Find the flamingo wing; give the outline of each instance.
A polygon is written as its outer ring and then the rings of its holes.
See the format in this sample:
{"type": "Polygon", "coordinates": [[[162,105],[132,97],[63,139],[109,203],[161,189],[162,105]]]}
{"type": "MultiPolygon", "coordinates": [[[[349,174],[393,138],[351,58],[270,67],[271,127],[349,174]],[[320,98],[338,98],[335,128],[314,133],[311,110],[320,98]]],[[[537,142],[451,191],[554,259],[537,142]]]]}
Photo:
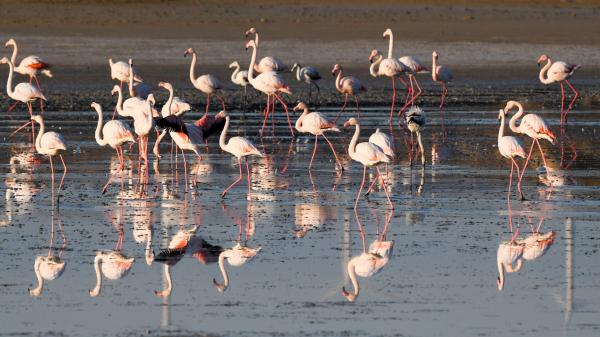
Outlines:
{"type": "Polygon", "coordinates": [[[452,73],[447,67],[443,66],[437,66],[436,69],[436,75],[439,81],[444,82],[451,82],[453,79],[453,75],[452,73]]]}
{"type": "Polygon", "coordinates": [[[412,56],[404,56],[400,58],[399,59],[400,64],[401,63],[408,68],[411,72],[416,73],[425,73],[429,72],[429,71],[420,60],[412,56]]]}
{"type": "Polygon", "coordinates": [[[33,55],[26,57],[22,59],[19,65],[20,69],[25,67],[37,70],[47,69],[51,66],[41,58],[37,56],[33,55]]]}
{"type": "Polygon", "coordinates": [[[317,80],[321,79],[321,77],[319,73],[316,68],[310,66],[306,66],[301,69],[301,77],[306,78],[306,77],[309,79],[314,81],[317,80]]]}
{"type": "Polygon", "coordinates": [[[208,92],[212,92],[213,90],[217,90],[222,89],[222,86],[220,80],[215,76],[210,74],[206,74],[201,76],[196,79],[196,82],[201,89],[202,87],[202,91],[208,92]]]}
{"type": "Polygon", "coordinates": [[[41,139],[41,147],[45,149],[52,150],[66,150],[66,143],[62,135],[58,133],[52,131],[44,133],[41,139]]]}
{"type": "Polygon", "coordinates": [[[155,124],[159,129],[168,131],[169,132],[182,132],[187,134],[187,129],[185,124],[183,120],[180,116],[174,115],[168,115],[170,116],[155,119],[155,124]]]}
{"type": "Polygon", "coordinates": [[[14,89],[14,95],[19,98],[20,101],[25,102],[33,101],[39,98],[45,101],[47,100],[44,94],[35,86],[29,83],[23,82],[16,85],[14,89]]]}
{"type": "Polygon", "coordinates": [[[258,149],[251,141],[246,138],[242,137],[232,137],[228,143],[228,147],[236,150],[241,156],[245,156],[255,154],[260,156],[264,156],[258,149]]]}

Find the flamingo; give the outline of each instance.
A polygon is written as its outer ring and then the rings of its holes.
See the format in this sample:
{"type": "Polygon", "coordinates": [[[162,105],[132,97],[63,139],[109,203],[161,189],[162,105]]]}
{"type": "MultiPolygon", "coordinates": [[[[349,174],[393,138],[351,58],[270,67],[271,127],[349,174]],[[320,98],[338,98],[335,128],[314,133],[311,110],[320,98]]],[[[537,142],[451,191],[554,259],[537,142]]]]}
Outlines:
{"type": "Polygon", "coordinates": [[[280,75],[273,71],[265,71],[254,77],[254,70],[258,46],[256,42],[251,40],[246,43],[246,49],[252,46],[253,50],[248,72],[248,80],[253,87],[267,95],[267,105],[265,111],[265,115],[260,133],[263,134],[264,128],[270,111],[271,97],[274,96],[272,100],[273,110],[270,112],[274,114],[274,110],[275,98],[283,105],[286,114],[288,125],[293,139],[294,133],[291,123],[287,106],[277,93],[280,92],[286,93],[290,96],[292,94],[290,88],[284,82],[280,75]]]}
{"type": "Polygon", "coordinates": [[[197,61],[197,55],[193,48],[189,48],[184,52],[184,57],[187,57],[188,55],[192,55],[192,59],[189,72],[189,76],[190,80],[195,88],[203,93],[207,95],[207,101],[205,111],[207,115],[210,102],[211,95],[215,95],[218,99],[219,98],[222,104],[222,110],[225,110],[225,103],[223,97],[219,93],[222,88],[221,82],[215,75],[209,74],[202,75],[196,78],[195,73],[195,68],[197,61]]]}
{"type": "Polygon", "coordinates": [[[349,302],[355,302],[360,292],[360,286],[356,276],[367,278],[379,272],[389,261],[393,247],[394,241],[374,241],[370,246],[368,251],[364,250],[361,254],[352,258],[347,265],[347,272],[355,290],[351,293],[344,288],[342,290],[342,294],[349,302]]]}
{"type": "Polygon", "coordinates": [[[513,136],[504,136],[504,132],[506,111],[501,109],[498,118],[501,122],[498,134],[498,150],[503,157],[511,159],[511,170],[509,178],[508,195],[508,201],[510,201],[510,194],[512,183],[513,170],[516,166],[517,171],[518,183],[517,185],[521,199],[524,199],[521,189],[521,182],[519,170],[519,166],[515,160],[515,157],[525,158],[525,151],[521,140],[513,136]]]}
{"type": "Polygon", "coordinates": [[[136,82],[134,79],[134,75],[133,64],[132,59],[129,59],[128,62],[130,68],[128,80],[129,93],[131,97],[139,97],[143,99],[146,99],[151,90],[149,86],[142,82],[136,82]]]}
{"type": "MultiPolygon", "coordinates": [[[[125,110],[125,111],[129,110],[134,120],[133,124],[135,133],[138,135],[139,141],[138,145],[139,149],[139,157],[141,162],[142,158],[146,164],[147,162],[147,150],[148,136],[154,126],[153,113],[152,113],[155,102],[153,94],[149,94],[146,100],[144,100],[144,105],[138,105],[135,110],[129,109],[125,110]]],[[[119,90],[119,98],[121,94],[119,90]]]]}
{"type": "Polygon", "coordinates": [[[125,276],[131,269],[135,260],[134,258],[130,258],[118,251],[98,251],[94,259],[94,267],[96,275],[96,284],[94,288],[88,292],[91,297],[96,297],[101,293],[102,279],[102,275],[111,280],[118,280],[125,276]]]}
{"type": "Polygon", "coordinates": [[[516,101],[509,101],[503,110],[508,114],[514,107],[518,108],[517,112],[510,120],[509,125],[512,132],[517,133],[525,134],[533,139],[530,150],[518,180],[521,181],[522,178],[527,166],[533,150],[534,144],[536,142],[539,148],[545,167],[548,167],[544,153],[539,142],[539,139],[545,139],[553,145],[556,143],[556,137],[550,129],[544,119],[537,115],[529,113],[521,119],[519,126],[516,125],[516,121],[524,114],[524,110],[522,104],[516,101]]]}
{"type": "MultiPolygon", "coordinates": [[[[21,82],[16,85],[13,91],[12,83],[14,72],[14,65],[8,58],[4,57],[0,60],[0,64],[9,64],[9,74],[6,87],[7,95],[13,100],[17,101],[15,104],[19,102],[26,103],[30,117],[33,115],[32,110],[32,103],[37,99],[47,101],[47,99],[41,91],[30,83],[21,82]]],[[[16,130],[13,134],[17,132],[22,128],[30,124],[31,122],[27,122],[16,130]]],[[[34,124],[32,123],[32,138],[34,138],[35,130],[34,124]]]]}
{"type": "Polygon", "coordinates": [[[48,155],[49,158],[52,176],[52,203],[54,203],[54,171],[53,167],[52,156],[58,155],[63,165],[63,173],[58,190],[57,202],[60,202],[60,193],[64,180],[64,178],[67,172],[67,167],[62,156],[61,151],[64,151],[68,148],[62,135],[53,131],[45,132],[45,124],[42,115],[35,115],[31,117],[32,121],[37,122],[41,126],[35,141],[35,146],[37,153],[44,155],[48,155]]]}
{"type": "MultiPolygon", "coordinates": [[[[388,134],[381,132],[378,127],[375,132],[369,137],[369,142],[374,144],[380,147],[383,152],[389,157],[392,162],[395,155],[395,150],[394,145],[392,139],[388,134]]],[[[377,180],[375,179],[365,194],[369,195],[372,188],[377,180]]],[[[386,162],[386,177],[389,173],[388,167],[390,165],[386,162]]]]}
{"type": "Polygon", "coordinates": [[[453,75],[449,69],[445,66],[437,64],[438,54],[435,50],[432,53],[432,77],[433,81],[442,85],[441,99],[439,108],[442,112],[444,105],[446,96],[448,95],[447,83],[453,81],[453,75]]]}
{"type": "Polygon", "coordinates": [[[428,73],[429,71],[420,60],[412,56],[404,56],[399,58],[400,63],[401,63],[408,69],[408,73],[409,81],[410,85],[409,90],[405,104],[398,114],[402,114],[409,105],[412,106],[416,99],[422,94],[422,90],[416,78],[416,74],[423,73],[428,73]],[[415,94],[414,86],[415,84],[418,90],[416,96],[415,94]],[[412,96],[409,101],[408,96],[412,96]]]}
{"type": "MultiPolygon", "coordinates": [[[[119,170],[122,172],[124,168],[124,157],[122,148],[122,144],[129,142],[135,143],[135,140],[132,131],[127,124],[119,120],[111,120],[103,125],[103,114],[101,105],[93,101],[90,106],[98,112],[98,121],[95,133],[95,138],[98,145],[103,146],[108,145],[117,151],[119,162],[119,170]]],[[[103,192],[104,194],[111,180],[110,176],[108,181],[103,188],[103,192]]]]}
{"type": "Polygon", "coordinates": [[[213,278],[213,285],[218,291],[222,293],[228,288],[229,284],[229,278],[227,272],[225,268],[225,259],[232,266],[237,267],[241,266],[246,263],[252,259],[260,252],[261,248],[260,246],[257,248],[251,248],[241,244],[239,241],[234,247],[225,250],[220,253],[218,261],[220,270],[222,274],[223,278],[223,283],[219,283],[213,278]]]}
{"type": "MultiPolygon", "coordinates": [[[[257,73],[271,72],[271,71],[279,73],[287,71],[288,68],[282,61],[275,57],[268,56],[262,58],[258,63],[254,65],[254,68],[257,73]]],[[[258,49],[259,43],[259,37],[258,33],[254,27],[251,27],[245,34],[247,39],[253,33],[255,37],[254,41],[258,49]]]]}
{"type": "Polygon", "coordinates": [[[524,239],[518,241],[524,245],[522,259],[528,261],[532,261],[537,259],[543,256],[548,250],[555,240],[556,234],[553,230],[546,233],[540,233],[537,231],[524,238],[524,239]]]}
{"type": "Polygon", "coordinates": [[[566,122],[568,112],[572,109],[574,103],[580,94],[578,92],[569,81],[569,78],[573,75],[575,71],[579,69],[582,66],[578,64],[571,64],[561,61],[552,62],[552,61],[545,53],[538,58],[537,63],[539,67],[542,62],[547,62],[545,66],[540,70],[539,77],[540,82],[544,84],[560,83],[561,89],[561,128],[564,120],[566,122]],[[573,98],[567,109],[564,108],[565,102],[564,83],[568,83],[567,84],[574,94],[573,98]]]}
{"type": "Polygon", "coordinates": [[[325,132],[331,131],[336,132],[340,132],[335,123],[319,112],[309,112],[308,106],[304,102],[299,102],[293,110],[296,112],[302,110],[303,112],[296,122],[295,125],[296,130],[302,133],[309,133],[315,136],[315,140],[314,149],[308,169],[310,172],[317,149],[318,136],[322,136],[326,141],[330,147],[334,155],[337,164],[343,172],[343,167],[336,153],[333,145],[325,135],[325,132]]]}
{"type": "MultiPolygon", "coordinates": [[[[118,94],[116,106],[115,110],[120,116],[125,117],[132,117],[139,111],[143,111],[147,110],[147,105],[146,100],[139,97],[131,97],[123,101],[123,93],[121,88],[116,84],[111,91],[111,95],[118,94]]],[[[113,118],[114,120],[114,113],[113,118]]]]}
{"type": "Polygon", "coordinates": [[[248,192],[247,199],[250,200],[250,194],[251,186],[250,173],[247,156],[256,155],[260,157],[264,157],[264,154],[258,150],[254,144],[246,138],[237,136],[235,137],[231,137],[227,143],[225,141],[230,123],[230,116],[225,112],[225,124],[220,136],[219,143],[220,147],[222,150],[231,154],[237,158],[241,176],[222,192],[221,197],[225,197],[226,194],[231,188],[242,180],[242,165],[241,158],[245,156],[248,186],[248,192]]]}
{"type": "Polygon", "coordinates": [[[523,245],[515,240],[518,233],[518,229],[514,234],[510,241],[501,242],[498,247],[497,254],[497,266],[499,274],[497,281],[497,286],[499,291],[503,290],[505,283],[505,272],[510,273],[518,272],[522,267],[522,263],[523,245]]]}
{"type": "MultiPolygon", "coordinates": [[[[120,85],[121,91],[124,83],[129,81],[131,68],[129,64],[123,61],[113,62],[112,58],[109,58],[109,64],[111,71],[111,79],[120,81],[120,85]]],[[[137,73],[135,69],[133,69],[134,73],[133,75],[134,77],[133,79],[138,82],[143,82],[143,79],[137,73]]]]}
{"type": "Polygon", "coordinates": [[[343,69],[341,65],[335,64],[332,70],[332,75],[337,76],[335,82],[335,86],[337,91],[344,95],[345,99],[342,108],[334,120],[334,124],[345,109],[349,95],[354,97],[356,104],[358,117],[360,117],[358,95],[363,92],[366,92],[367,89],[362,84],[359,79],[353,76],[343,76],[343,69]]]}
{"type": "Polygon", "coordinates": [[[158,87],[166,89],[169,93],[169,97],[166,103],[162,106],[161,111],[161,116],[164,117],[171,115],[181,116],[186,112],[191,110],[191,107],[189,103],[185,102],[178,97],[174,96],[174,91],[173,87],[170,83],[164,82],[159,82],[158,87]]]}
{"type": "Polygon", "coordinates": [[[392,58],[388,58],[384,59],[380,51],[376,50],[372,50],[368,60],[371,62],[370,73],[372,77],[385,76],[390,77],[392,81],[392,88],[393,92],[392,97],[392,103],[390,111],[390,125],[392,122],[392,118],[395,104],[396,94],[395,80],[396,76],[406,87],[405,81],[399,76],[403,74],[408,70],[396,59],[392,58]]]}
{"type": "Polygon", "coordinates": [[[50,255],[46,256],[37,256],[34,263],[34,270],[38,283],[37,287],[29,290],[30,295],[38,297],[41,293],[43,288],[43,284],[44,280],[51,281],[56,279],[61,276],[65,269],[66,263],[63,259],[58,256],[50,255]]]}
{"type": "Polygon", "coordinates": [[[308,99],[310,105],[311,93],[311,85],[315,86],[317,90],[317,104],[318,102],[318,98],[320,95],[320,89],[317,83],[321,78],[321,77],[316,68],[309,66],[303,66],[298,63],[296,63],[292,66],[291,70],[292,74],[295,70],[296,72],[295,74],[297,81],[307,83],[308,87],[308,99]]]}
{"type": "MultiPolygon", "coordinates": [[[[376,167],[378,175],[377,178],[382,180],[382,185],[387,186],[378,166],[381,163],[390,163],[390,159],[383,151],[380,147],[372,143],[368,142],[357,143],[360,133],[360,126],[358,122],[355,118],[351,118],[344,124],[344,128],[355,126],[355,132],[348,147],[348,151],[350,158],[362,164],[363,166],[363,178],[355,201],[354,210],[356,211],[360,197],[366,178],[367,167],[376,167]]],[[[388,193],[387,189],[383,188],[389,205],[393,211],[394,208],[388,193]]]]}
{"type": "Polygon", "coordinates": [[[198,226],[194,226],[190,229],[180,229],[174,236],[169,243],[168,248],[162,251],[155,257],[155,261],[164,262],[164,272],[166,280],[166,286],[164,290],[154,292],[157,297],[169,297],[172,291],[172,281],[170,271],[170,267],[173,266],[179,262],[183,256],[192,238],[195,236],[198,226]]]}
{"type": "Polygon", "coordinates": [[[245,110],[247,99],[247,85],[249,84],[248,77],[248,71],[244,70],[240,70],[241,67],[238,61],[234,61],[229,65],[229,69],[234,69],[231,75],[231,81],[236,85],[242,87],[244,91],[243,98],[244,106],[244,110],[245,110]]]}
{"type": "Polygon", "coordinates": [[[411,148],[409,157],[412,164],[413,145],[414,143],[413,138],[413,134],[416,134],[419,147],[419,150],[421,154],[421,164],[425,166],[425,159],[424,150],[421,137],[421,132],[423,127],[425,126],[426,120],[422,109],[417,106],[412,106],[406,116],[406,120],[407,126],[411,134],[411,148]]]}

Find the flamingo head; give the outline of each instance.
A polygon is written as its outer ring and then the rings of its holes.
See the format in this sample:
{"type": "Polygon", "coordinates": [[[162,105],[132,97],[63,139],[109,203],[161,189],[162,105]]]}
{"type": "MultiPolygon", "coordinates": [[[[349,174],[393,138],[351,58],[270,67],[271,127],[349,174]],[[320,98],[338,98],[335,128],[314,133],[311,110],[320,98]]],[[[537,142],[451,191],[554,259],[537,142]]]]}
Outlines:
{"type": "Polygon", "coordinates": [[[384,31],[383,36],[383,38],[387,38],[385,37],[390,36],[392,35],[392,30],[389,28],[388,28],[384,31]]]}
{"type": "Polygon", "coordinates": [[[256,34],[256,29],[253,27],[250,28],[250,29],[245,32],[245,36],[246,38],[251,34],[256,34]]]}
{"type": "Polygon", "coordinates": [[[378,50],[374,49],[375,50],[372,50],[369,57],[369,60],[372,64],[376,59],[377,57],[381,55],[381,54],[378,50]]]}
{"type": "Polygon", "coordinates": [[[40,115],[33,115],[32,117],[31,115],[31,120],[37,122],[39,124],[43,123],[43,117],[40,115]]]}
{"type": "Polygon", "coordinates": [[[189,55],[193,55],[195,53],[194,49],[190,47],[190,48],[187,49],[184,53],[184,57],[187,57],[189,55]]]}
{"type": "Polygon", "coordinates": [[[234,61],[229,65],[229,69],[236,68],[236,67],[240,67],[240,65],[238,61],[234,61]]]}
{"type": "Polygon", "coordinates": [[[437,51],[433,51],[432,54],[433,57],[437,60],[438,59],[438,55],[437,51]]]}
{"type": "Polygon", "coordinates": [[[111,91],[111,95],[115,95],[114,94],[119,92],[121,90],[119,85],[114,85],[113,89],[111,91]]]}
{"type": "Polygon", "coordinates": [[[308,108],[307,105],[303,102],[299,101],[295,107],[293,109],[294,112],[301,111],[303,111],[307,109],[308,108]]]}
{"type": "Polygon", "coordinates": [[[158,84],[158,88],[159,87],[163,88],[167,90],[172,90],[173,88],[171,84],[167,82],[159,82],[158,84]]]}
{"type": "Polygon", "coordinates": [[[245,46],[246,50],[251,47],[256,47],[255,41],[253,40],[249,40],[246,44],[245,46]]]}
{"type": "Polygon", "coordinates": [[[498,120],[501,120],[503,116],[504,118],[506,115],[506,113],[504,109],[500,109],[499,111],[498,120]]]}
{"type": "Polygon", "coordinates": [[[344,123],[344,128],[348,128],[348,127],[357,125],[358,123],[357,119],[353,117],[354,118],[351,118],[347,121],[344,123]]]}
{"type": "Polygon", "coordinates": [[[227,288],[227,286],[223,284],[217,282],[216,279],[213,279],[213,286],[218,292],[223,293],[227,288]]]}
{"type": "Polygon", "coordinates": [[[332,71],[331,71],[333,76],[336,76],[338,72],[342,70],[342,69],[341,65],[337,64],[335,64],[332,69],[332,71]]]}
{"type": "Polygon", "coordinates": [[[342,288],[342,294],[349,302],[353,302],[355,301],[357,296],[354,294],[349,292],[344,288],[342,288]]]}
{"type": "Polygon", "coordinates": [[[542,62],[546,62],[548,60],[548,56],[546,54],[542,54],[541,57],[540,55],[537,61],[538,66],[540,66],[542,62]]]}
{"type": "Polygon", "coordinates": [[[97,102],[92,102],[91,104],[91,108],[98,110],[101,110],[101,108],[100,104],[96,103],[97,102]]]}
{"type": "Polygon", "coordinates": [[[0,64],[6,64],[10,62],[8,58],[6,57],[2,57],[4,58],[0,59],[0,64]]]}
{"type": "Polygon", "coordinates": [[[133,62],[131,58],[128,59],[128,63],[131,67],[133,64],[133,62]]]}
{"type": "Polygon", "coordinates": [[[293,71],[297,68],[301,68],[301,65],[298,63],[294,63],[294,64],[290,70],[291,72],[295,72],[293,71]]]}
{"type": "Polygon", "coordinates": [[[148,95],[146,101],[150,103],[153,107],[156,102],[153,94],[151,93],[149,94],[148,95]]]}
{"type": "Polygon", "coordinates": [[[218,112],[215,116],[215,118],[217,117],[224,118],[228,117],[228,113],[224,110],[222,110],[218,112]]]}
{"type": "Polygon", "coordinates": [[[13,46],[17,45],[16,44],[15,40],[11,38],[12,39],[10,39],[5,43],[5,47],[13,46]]]}
{"type": "Polygon", "coordinates": [[[505,111],[505,117],[514,107],[521,108],[522,108],[521,104],[519,102],[510,100],[512,101],[508,101],[506,105],[503,110],[505,111]]]}

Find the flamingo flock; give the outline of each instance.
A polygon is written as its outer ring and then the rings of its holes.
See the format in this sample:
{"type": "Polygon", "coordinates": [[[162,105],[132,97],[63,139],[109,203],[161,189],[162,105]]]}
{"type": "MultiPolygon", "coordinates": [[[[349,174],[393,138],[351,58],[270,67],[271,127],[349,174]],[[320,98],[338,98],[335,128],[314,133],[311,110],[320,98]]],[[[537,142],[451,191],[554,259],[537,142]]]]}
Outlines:
{"type": "MultiPolygon", "coordinates": [[[[363,173],[354,202],[354,209],[363,239],[363,253],[351,259],[347,266],[347,271],[354,288],[352,293],[343,288],[342,295],[351,302],[356,300],[360,289],[357,276],[370,277],[382,269],[391,256],[393,242],[381,237],[367,249],[358,214],[359,205],[367,179],[368,168],[374,168],[375,177],[364,196],[369,196],[378,182],[384,192],[387,209],[393,214],[395,200],[389,180],[389,167],[398,159],[392,126],[395,115],[399,116],[399,124],[410,132],[411,141],[408,155],[411,166],[414,158],[420,157],[422,167],[426,166],[425,149],[422,136],[426,126],[426,112],[417,103],[423,91],[416,76],[431,72],[432,81],[441,87],[439,111],[443,111],[449,96],[448,85],[455,79],[449,68],[438,63],[439,52],[433,51],[431,68],[412,56],[393,57],[394,37],[391,29],[386,29],[382,35],[389,40],[387,58],[377,49],[371,50],[369,72],[374,77],[389,77],[392,91],[389,117],[390,135],[377,128],[367,141],[359,142],[362,122],[371,118],[360,110],[360,96],[368,90],[357,77],[346,74],[340,62],[331,67],[335,88],[345,99],[335,118],[329,118],[322,112],[311,110],[311,87],[317,90],[316,105],[321,89],[317,83],[322,80],[317,68],[294,63],[290,69],[279,59],[273,56],[258,57],[260,43],[258,30],[251,28],[245,34],[251,38],[243,46],[252,50],[247,70],[237,61],[230,62],[231,82],[244,90],[244,110],[246,106],[248,85],[266,96],[261,125],[252,126],[244,123],[245,127],[259,130],[260,144],[241,136],[229,137],[231,125],[239,125],[235,117],[228,112],[223,83],[213,74],[195,75],[203,57],[192,48],[185,49],[184,57],[190,56],[189,77],[192,86],[206,97],[203,116],[195,121],[186,120],[185,113],[192,110],[194,106],[175,95],[173,85],[163,80],[156,86],[169,92],[168,100],[158,110],[154,89],[144,81],[132,60],[115,62],[109,58],[110,77],[117,82],[112,88],[111,95],[117,95],[113,118],[104,123],[103,108],[93,101],[90,106],[98,115],[94,139],[99,146],[109,145],[116,151],[121,175],[126,167],[123,145],[138,143],[137,163],[140,176],[148,174],[148,139],[156,132],[157,138],[152,151],[157,161],[161,158],[159,144],[166,135],[170,136],[176,157],[180,150],[184,164],[185,188],[198,189],[197,178],[202,160],[203,144],[208,152],[207,137],[219,133],[219,148],[237,159],[240,176],[220,193],[224,199],[233,187],[243,179],[243,166],[246,166],[247,185],[246,200],[251,201],[252,183],[249,157],[268,158],[270,154],[262,141],[269,115],[273,118],[277,102],[283,108],[292,140],[296,139],[296,132],[314,136],[314,146],[308,168],[314,192],[318,192],[312,177],[312,168],[317,152],[319,136],[323,138],[330,148],[335,162],[334,171],[340,176],[346,169],[343,157],[336,152],[335,145],[326,134],[342,138],[337,121],[345,111],[351,96],[355,100],[356,114],[343,124],[344,128],[354,127],[354,132],[347,144],[347,157],[363,166],[363,173]],[[283,74],[291,71],[297,81],[306,83],[308,89],[307,104],[299,101],[292,111],[301,112],[293,126],[284,94],[293,96],[283,74]],[[199,168],[189,176],[185,151],[193,152],[199,168]],[[406,96],[400,109],[396,109],[397,97],[396,79],[406,88],[406,96]],[[211,100],[215,96],[220,102],[220,111],[211,115],[211,100]],[[124,94],[123,83],[129,87],[124,94]],[[381,165],[387,168],[383,175],[381,165]]],[[[30,119],[14,133],[31,124],[33,145],[38,154],[48,156],[51,170],[52,204],[59,203],[67,168],[63,155],[68,143],[60,133],[46,130],[43,101],[48,101],[38,80],[40,74],[52,79],[49,63],[36,56],[26,56],[17,66],[17,43],[12,39],[5,44],[13,48],[12,58],[0,58],[0,64],[7,64],[9,68],[6,90],[9,98],[15,101],[12,108],[20,102],[26,104],[30,119]],[[56,192],[53,159],[57,155],[63,165],[63,174],[56,192]],[[30,80],[13,86],[14,72],[28,76],[30,80]],[[34,113],[32,103],[40,100],[40,113],[34,113]],[[36,136],[35,123],[39,128],[36,136]]],[[[498,149],[501,156],[511,160],[507,199],[509,204],[514,171],[517,170],[517,187],[521,200],[525,199],[522,189],[522,180],[536,144],[545,167],[549,167],[540,140],[545,138],[552,146],[559,141],[546,121],[536,114],[526,113],[522,103],[510,100],[499,112],[498,149]],[[514,135],[505,134],[506,118],[516,109],[516,113],[510,118],[509,128],[512,133],[527,135],[533,141],[527,155],[522,141],[514,135]],[[519,167],[518,158],[526,159],[519,167]]],[[[541,55],[537,64],[547,62],[538,75],[542,84],[560,83],[562,92],[560,120],[561,128],[580,93],[568,81],[581,66],[558,61],[553,63],[547,55],[541,55]],[[565,82],[574,94],[572,101],[565,105],[565,82]]],[[[103,277],[113,280],[121,279],[131,268],[135,260],[123,254],[119,243],[114,251],[98,251],[94,260],[97,282],[90,295],[99,296],[103,277]]],[[[218,260],[224,283],[213,282],[218,292],[223,292],[230,286],[225,261],[232,266],[239,266],[254,258],[262,250],[247,247],[238,239],[236,245],[219,253],[218,260]]],[[[511,241],[501,244],[498,250],[499,290],[504,286],[504,272],[517,272],[525,256],[524,249],[529,243],[516,240],[516,235],[511,241]]],[[[40,286],[31,291],[32,295],[40,295],[43,279],[51,280],[60,275],[65,264],[53,257],[41,257],[34,262],[40,286]]],[[[181,234],[186,237],[169,245],[169,249],[178,249],[178,254],[185,250],[196,231],[181,234]]],[[[166,289],[156,292],[157,296],[168,296],[171,291],[169,267],[176,263],[175,259],[165,257],[165,270],[169,283],[166,289]]],[[[112,175],[101,191],[106,193],[111,181],[112,175]]],[[[536,240],[551,240],[536,233],[536,240]]]]}

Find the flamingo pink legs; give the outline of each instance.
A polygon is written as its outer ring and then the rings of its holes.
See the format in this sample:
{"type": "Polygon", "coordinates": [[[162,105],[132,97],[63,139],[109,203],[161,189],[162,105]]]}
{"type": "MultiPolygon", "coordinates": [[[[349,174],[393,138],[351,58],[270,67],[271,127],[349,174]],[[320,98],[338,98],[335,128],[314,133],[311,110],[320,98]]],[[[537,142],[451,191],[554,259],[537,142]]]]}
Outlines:
{"type": "Polygon", "coordinates": [[[507,200],[510,208],[510,196],[512,184],[512,180],[514,169],[515,166],[517,169],[518,183],[517,185],[521,200],[525,200],[524,199],[521,189],[521,180],[519,171],[519,167],[514,158],[511,158],[511,171],[509,177],[508,193],[507,200]]]}
{"type": "MultiPolygon", "coordinates": [[[[378,176],[376,177],[381,180],[384,187],[384,190],[388,203],[392,210],[394,209],[393,204],[391,201],[389,194],[386,187],[387,185],[384,179],[381,174],[381,172],[378,166],[376,166],[378,176]]],[[[363,165],[363,178],[357,195],[354,207],[355,212],[356,212],[358,204],[358,202],[360,198],[362,190],[363,190],[366,178],[366,173],[367,167],[363,165]]]]}
{"type": "Polygon", "coordinates": [[[577,90],[573,87],[569,81],[570,80],[565,80],[565,81],[574,94],[574,96],[567,109],[566,110],[564,109],[565,101],[564,85],[561,81],[561,128],[563,124],[563,119],[565,123],[567,120],[567,116],[568,112],[572,109],[573,105],[578,97],[579,97],[579,94],[577,90]]]}
{"type": "Polygon", "coordinates": [[[534,139],[532,142],[529,153],[527,157],[519,178],[519,183],[521,181],[526,169],[532,153],[533,149],[535,143],[537,143],[539,149],[544,163],[545,168],[548,169],[548,167],[543,150],[542,149],[538,139],[534,139]]]}
{"type": "MultiPolygon", "coordinates": [[[[223,191],[221,197],[225,197],[225,196],[229,190],[243,179],[242,166],[241,158],[238,158],[238,163],[240,171],[240,173],[239,178],[235,181],[227,188],[223,191]]],[[[251,185],[249,167],[247,158],[245,158],[246,164],[247,173],[248,187],[248,198],[250,197],[251,185]]]]}
{"type": "MultiPolygon", "coordinates": [[[[211,95],[214,95],[212,94],[207,94],[207,100],[205,110],[205,114],[208,114],[208,111],[210,104],[211,95]]],[[[222,110],[225,110],[225,103],[223,97],[217,94],[214,94],[221,102],[222,106],[222,110]]]]}

